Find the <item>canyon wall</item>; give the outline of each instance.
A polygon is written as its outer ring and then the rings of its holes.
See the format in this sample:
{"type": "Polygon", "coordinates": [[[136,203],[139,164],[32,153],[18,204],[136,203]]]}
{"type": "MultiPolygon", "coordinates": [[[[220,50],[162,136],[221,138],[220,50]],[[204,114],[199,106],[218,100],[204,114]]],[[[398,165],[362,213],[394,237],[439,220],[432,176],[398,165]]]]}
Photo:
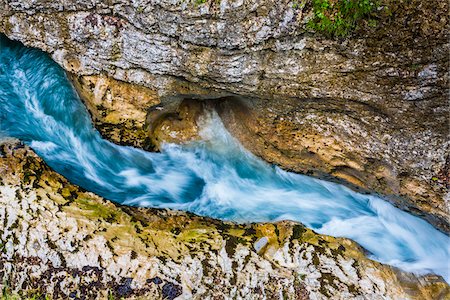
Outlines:
{"type": "MultiPolygon", "coordinates": [[[[449,174],[448,103],[448,1],[381,1],[376,12],[376,23],[362,22],[348,38],[326,38],[308,29],[307,23],[314,16],[310,1],[233,0],[211,1],[95,1],[54,1],[36,0],[12,1],[2,0],[0,4],[0,31],[10,38],[50,53],[53,59],[66,69],[91,112],[102,134],[116,142],[152,149],[158,148],[154,137],[156,127],[163,131],[164,116],[169,115],[184,119],[178,105],[183,98],[203,100],[212,98],[226,126],[249,149],[266,160],[287,169],[345,183],[353,188],[380,193],[400,207],[423,217],[444,231],[449,232],[448,183],[449,174]]],[[[185,130],[186,126],[175,126],[171,130],[185,130]]],[[[191,132],[183,136],[192,137],[193,127],[187,126],[191,132]]]]}

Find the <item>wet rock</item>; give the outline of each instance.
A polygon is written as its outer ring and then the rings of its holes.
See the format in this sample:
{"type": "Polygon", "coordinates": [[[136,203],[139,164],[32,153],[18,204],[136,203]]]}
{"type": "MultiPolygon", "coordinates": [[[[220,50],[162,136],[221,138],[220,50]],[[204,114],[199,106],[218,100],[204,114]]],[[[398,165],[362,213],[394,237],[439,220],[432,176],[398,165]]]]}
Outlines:
{"type": "Polygon", "coordinates": [[[125,278],[122,280],[122,284],[118,285],[116,292],[119,297],[125,297],[129,296],[132,292],[131,284],[133,279],[131,278],[125,278]]]}
{"type": "Polygon", "coordinates": [[[148,278],[147,282],[156,284],[158,285],[162,283],[163,281],[162,282],[161,278],[157,277],[153,277],[155,278],[149,279],[148,278]]]}
{"type": "Polygon", "coordinates": [[[147,119],[148,125],[152,128],[149,132],[149,136],[155,148],[160,150],[162,143],[174,143],[181,144],[200,139],[199,132],[200,134],[199,118],[204,114],[206,104],[199,100],[185,99],[172,111],[166,107],[166,108],[159,110],[154,110],[155,114],[150,113],[147,119]]]}
{"type": "Polygon", "coordinates": [[[162,294],[164,299],[167,299],[172,300],[181,295],[182,294],[182,290],[180,286],[172,283],[167,283],[163,285],[162,290],[162,294]]]}
{"type": "Polygon", "coordinates": [[[145,122],[148,109],[160,103],[159,97],[154,90],[138,85],[114,79],[104,74],[87,76],[78,76],[74,74],[68,74],[75,88],[91,114],[94,124],[102,136],[118,144],[146,148],[150,146],[145,122]]]}

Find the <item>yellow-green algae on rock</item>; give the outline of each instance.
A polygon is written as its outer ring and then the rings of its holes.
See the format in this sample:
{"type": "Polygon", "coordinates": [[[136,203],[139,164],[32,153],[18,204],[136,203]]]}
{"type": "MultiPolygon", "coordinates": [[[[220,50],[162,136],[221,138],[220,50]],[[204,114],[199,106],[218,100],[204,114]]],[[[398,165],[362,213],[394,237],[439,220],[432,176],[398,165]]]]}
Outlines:
{"type": "Polygon", "coordinates": [[[27,147],[15,142],[7,142],[0,146],[0,225],[0,267],[1,287],[6,292],[24,297],[34,295],[45,295],[49,298],[95,299],[118,298],[151,299],[222,299],[226,298],[247,299],[345,299],[358,298],[383,299],[449,299],[449,287],[439,276],[418,277],[368,259],[361,248],[351,240],[320,235],[298,224],[286,221],[273,224],[256,224],[240,225],[197,216],[189,213],[155,209],[120,206],[76,187],[54,172],[27,147]]]}

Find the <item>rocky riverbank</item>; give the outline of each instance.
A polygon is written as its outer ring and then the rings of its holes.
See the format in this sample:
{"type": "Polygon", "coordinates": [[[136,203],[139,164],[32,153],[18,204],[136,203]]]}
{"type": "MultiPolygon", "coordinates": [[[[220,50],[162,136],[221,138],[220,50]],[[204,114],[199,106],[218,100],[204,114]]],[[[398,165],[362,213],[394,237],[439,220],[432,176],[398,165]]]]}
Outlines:
{"type": "Polygon", "coordinates": [[[352,241],[317,234],[301,225],[290,222],[263,224],[236,225],[181,212],[120,206],[70,184],[60,175],[54,172],[25,145],[12,141],[0,144],[0,222],[3,226],[0,232],[0,274],[2,291],[23,298],[37,296],[58,299],[117,299],[121,298],[146,299],[220,299],[224,297],[254,299],[352,299],[356,298],[385,299],[444,299],[449,296],[449,286],[440,277],[432,275],[419,277],[367,259],[363,250],[352,241]]]}

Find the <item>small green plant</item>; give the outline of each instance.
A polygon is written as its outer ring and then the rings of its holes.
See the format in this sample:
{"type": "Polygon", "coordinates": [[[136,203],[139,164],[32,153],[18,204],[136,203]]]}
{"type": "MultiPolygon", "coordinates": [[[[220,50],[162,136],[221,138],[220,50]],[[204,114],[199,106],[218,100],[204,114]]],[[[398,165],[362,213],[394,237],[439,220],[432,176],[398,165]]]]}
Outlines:
{"type": "Polygon", "coordinates": [[[303,10],[301,9],[303,9],[305,5],[305,1],[298,2],[301,0],[294,0],[292,4],[292,8],[295,9],[303,10]]]}
{"type": "Polygon", "coordinates": [[[30,295],[24,296],[26,295],[20,295],[12,292],[8,282],[4,280],[0,295],[0,300],[51,300],[51,297],[47,295],[43,295],[39,293],[33,293],[30,295]]]}
{"type": "Polygon", "coordinates": [[[376,26],[376,20],[371,19],[371,16],[377,6],[376,0],[311,0],[312,2],[314,16],[308,23],[308,27],[316,31],[332,37],[343,37],[349,35],[356,27],[358,22],[362,19],[368,19],[368,24],[372,27],[376,26]]]}
{"type": "Polygon", "coordinates": [[[115,300],[115,298],[112,292],[110,290],[108,293],[108,300],[115,300]]]}
{"type": "Polygon", "coordinates": [[[418,70],[420,66],[419,64],[415,63],[411,65],[411,69],[414,70],[418,70]]]}

